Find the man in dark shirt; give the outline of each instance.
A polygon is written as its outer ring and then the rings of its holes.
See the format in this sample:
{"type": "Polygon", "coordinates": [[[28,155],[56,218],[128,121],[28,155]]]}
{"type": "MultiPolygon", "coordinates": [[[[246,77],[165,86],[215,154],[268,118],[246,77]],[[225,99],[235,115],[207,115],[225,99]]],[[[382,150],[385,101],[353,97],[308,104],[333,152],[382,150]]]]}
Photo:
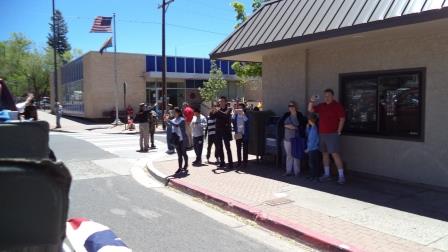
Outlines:
{"type": "Polygon", "coordinates": [[[216,127],[215,139],[216,151],[218,156],[220,160],[219,168],[225,168],[223,145],[223,141],[226,149],[228,161],[228,168],[231,169],[233,168],[233,164],[232,155],[230,147],[230,141],[232,140],[231,117],[231,110],[228,106],[226,97],[221,97],[219,100],[219,105],[220,107],[215,114],[216,122],[216,127]]]}

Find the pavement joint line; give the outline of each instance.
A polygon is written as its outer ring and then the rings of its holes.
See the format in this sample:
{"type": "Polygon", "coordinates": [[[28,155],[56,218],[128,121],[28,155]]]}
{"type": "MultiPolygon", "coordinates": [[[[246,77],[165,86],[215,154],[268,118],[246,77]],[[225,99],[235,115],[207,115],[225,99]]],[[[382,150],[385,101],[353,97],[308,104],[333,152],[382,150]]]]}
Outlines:
{"type": "Polygon", "coordinates": [[[318,248],[342,251],[348,251],[357,252],[364,251],[354,246],[346,244],[341,241],[314,231],[296,223],[293,223],[289,221],[266,213],[253,207],[199,187],[178,179],[170,178],[161,172],[154,166],[154,162],[162,162],[167,160],[149,160],[146,166],[147,169],[152,176],[163,183],[187,194],[200,198],[218,206],[225,210],[232,212],[255,222],[260,225],[285,236],[301,242],[305,242],[318,248]]]}

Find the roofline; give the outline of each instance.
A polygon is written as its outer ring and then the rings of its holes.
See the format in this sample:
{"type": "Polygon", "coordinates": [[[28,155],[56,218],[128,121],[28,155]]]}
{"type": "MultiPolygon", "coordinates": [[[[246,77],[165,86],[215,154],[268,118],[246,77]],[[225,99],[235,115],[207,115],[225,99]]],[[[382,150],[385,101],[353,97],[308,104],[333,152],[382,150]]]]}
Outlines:
{"type": "Polygon", "coordinates": [[[337,29],[288,39],[281,40],[240,49],[219,53],[214,53],[216,49],[210,54],[210,59],[217,59],[264,50],[278,48],[298,44],[320,40],[366,32],[402,26],[431,21],[446,18],[448,18],[448,7],[443,7],[445,8],[431,10],[419,13],[415,13],[372,22],[337,29]]]}

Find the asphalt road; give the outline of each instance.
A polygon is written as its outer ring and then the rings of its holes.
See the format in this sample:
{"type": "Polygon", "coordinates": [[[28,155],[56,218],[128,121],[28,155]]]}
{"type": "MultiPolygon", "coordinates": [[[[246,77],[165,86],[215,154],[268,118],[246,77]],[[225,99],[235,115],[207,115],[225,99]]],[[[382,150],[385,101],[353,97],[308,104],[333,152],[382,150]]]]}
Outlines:
{"type": "MultiPolygon", "coordinates": [[[[137,183],[131,174],[130,167],[135,167],[139,160],[134,147],[128,149],[114,146],[117,154],[106,151],[108,146],[109,138],[93,135],[92,138],[107,147],[101,148],[89,142],[90,137],[79,138],[67,134],[51,134],[50,144],[58,159],[62,160],[69,168],[74,179],[71,187],[69,217],[82,217],[91,219],[109,227],[131,248],[136,251],[289,251],[309,250],[304,247],[297,247],[288,241],[253,227],[232,219],[209,207],[200,205],[187,197],[162,186],[155,182],[149,188],[137,183]]],[[[124,144],[135,140],[137,136],[127,136],[117,140],[124,144]]]]}

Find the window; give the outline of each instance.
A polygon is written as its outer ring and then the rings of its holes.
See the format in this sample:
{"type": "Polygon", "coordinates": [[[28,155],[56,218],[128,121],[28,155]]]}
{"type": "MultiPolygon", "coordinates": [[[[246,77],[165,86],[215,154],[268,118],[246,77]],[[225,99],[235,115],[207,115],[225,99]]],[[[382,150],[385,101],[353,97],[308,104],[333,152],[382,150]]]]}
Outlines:
{"type": "Polygon", "coordinates": [[[203,60],[201,59],[195,59],[195,73],[199,73],[199,74],[203,73],[203,60]]]}
{"type": "Polygon", "coordinates": [[[156,69],[156,65],[155,60],[156,62],[156,57],[154,56],[146,56],[146,70],[147,72],[152,71],[153,73],[156,69]]]}
{"type": "Polygon", "coordinates": [[[161,56],[157,56],[156,58],[157,68],[156,67],[157,71],[158,72],[162,72],[163,67],[162,64],[162,58],[161,56]]]}
{"type": "Polygon", "coordinates": [[[175,58],[173,57],[167,57],[167,72],[175,72],[175,58]]]}
{"type": "Polygon", "coordinates": [[[405,70],[403,71],[391,71],[380,73],[352,74],[347,74],[341,75],[341,100],[347,113],[346,118],[345,132],[367,135],[404,138],[418,140],[423,138],[423,114],[422,116],[424,70],[405,70]]]}
{"type": "Polygon", "coordinates": [[[186,72],[185,71],[185,58],[176,58],[176,62],[177,72],[182,73],[186,72]]]}
{"type": "Polygon", "coordinates": [[[186,72],[189,73],[194,73],[194,59],[190,58],[186,58],[186,72]]]}

